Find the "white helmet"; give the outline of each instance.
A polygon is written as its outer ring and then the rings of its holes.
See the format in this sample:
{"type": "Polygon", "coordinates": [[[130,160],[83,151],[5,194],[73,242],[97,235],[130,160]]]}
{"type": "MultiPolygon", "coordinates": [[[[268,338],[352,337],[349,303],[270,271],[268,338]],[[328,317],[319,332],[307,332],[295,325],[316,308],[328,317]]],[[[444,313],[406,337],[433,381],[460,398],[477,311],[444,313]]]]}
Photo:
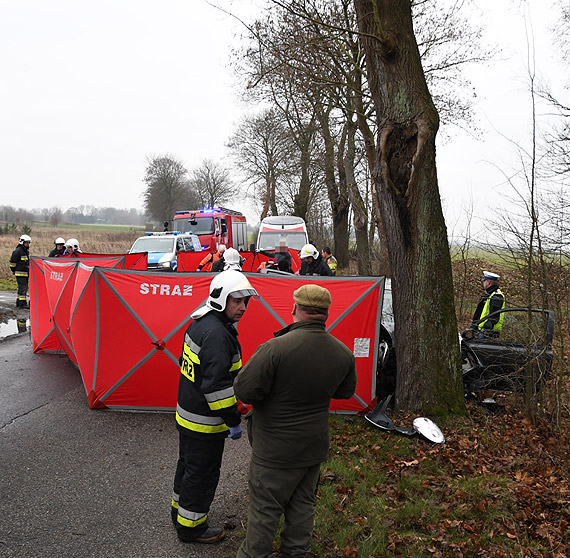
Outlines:
{"type": "Polygon", "coordinates": [[[225,269],[234,269],[240,271],[241,269],[241,257],[236,249],[230,248],[224,252],[223,257],[225,264],[225,269]]]}
{"type": "Polygon", "coordinates": [[[221,253],[224,253],[226,250],[226,245],[224,244],[219,244],[217,247],[217,251],[221,253]]]}
{"type": "Polygon", "coordinates": [[[227,298],[229,296],[236,298],[253,296],[258,298],[258,293],[252,286],[246,276],[239,271],[231,269],[229,269],[216,275],[210,284],[209,295],[205,306],[202,306],[191,315],[192,319],[196,319],[201,317],[212,310],[221,312],[225,310],[227,298]]]}
{"type": "Polygon", "coordinates": [[[60,237],[59,237],[55,239],[54,244],[56,245],[61,244],[65,244],[65,242],[64,238],[60,237]]]}
{"type": "Polygon", "coordinates": [[[316,259],[319,255],[319,253],[315,246],[311,244],[306,244],[301,248],[300,253],[300,258],[302,259],[306,258],[310,256],[316,259]]]}
{"type": "Polygon", "coordinates": [[[25,234],[24,234],[20,236],[19,240],[19,244],[23,244],[25,242],[31,242],[31,237],[25,234]]]}
{"type": "Polygon", "coordinates": [[[74,249],[74,250],[78,250],[79,248],[79,244],[78,240],[74,238],[70,238],[65,244],[67,244],[65,245],[74,249]]]}

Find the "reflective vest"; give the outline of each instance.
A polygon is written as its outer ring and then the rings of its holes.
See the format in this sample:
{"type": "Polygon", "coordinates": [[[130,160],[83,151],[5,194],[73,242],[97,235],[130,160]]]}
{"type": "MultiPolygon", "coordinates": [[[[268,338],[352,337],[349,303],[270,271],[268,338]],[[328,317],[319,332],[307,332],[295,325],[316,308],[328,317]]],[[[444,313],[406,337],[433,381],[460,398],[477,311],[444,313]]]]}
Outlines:
{"type": "MultiPolygon", "coordinates": [[[[484,320],[483,319],[489,314],[490,305],[492,297],[498,294],[503,297],[503,301],[500,310],[504,310],[506,301],[504,295],[500,289],[496,289],[487,299],[481,313],[480,319],[483,320],[479,324],[477,329],[482,330],[487,320],[484,320]]],[[[504,314],[502,311],[499,315],[498,321],[494,325],[492,331],[501,332],[504,318],[504,314]]]]}

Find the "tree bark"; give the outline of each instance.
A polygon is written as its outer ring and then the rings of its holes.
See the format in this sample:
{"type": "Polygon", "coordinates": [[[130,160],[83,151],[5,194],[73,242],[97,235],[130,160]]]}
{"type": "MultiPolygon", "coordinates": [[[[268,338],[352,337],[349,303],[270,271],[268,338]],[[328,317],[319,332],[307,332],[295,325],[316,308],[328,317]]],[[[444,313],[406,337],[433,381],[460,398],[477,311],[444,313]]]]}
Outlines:
{"type": "Polygon", "coordinates": [[[367,72],[378,123],[378,140],[373,178],[385,231],[392,272],[396,354],[398,370],[396,405],[399,409],[433,415],[465,412],[457,327],[454,305],[450,254],[438,187],[435,154],[435,139],[439,124],[439,118],[426,84],[412,25],[411,4],[409,0],[355,0],[359,30],[366,56],[367,72]]]}
{"type": "Polygon", "coordinates": [[[338,183],[335,176],[335,147],[330,128],[330,109],[327,111],[323,110],[322,105],[317,107],[316,111],[319,122],[321,135],[323,139],[325,149],[324,154],[324,166],[325,182],[328,196],[331,206],[331,213],[333,225],[334,245],[334,252],[340,268],[347,268],[349,260],[348,251],[348,217],[350,205],[345,185],[340,177],[338,183]]]}

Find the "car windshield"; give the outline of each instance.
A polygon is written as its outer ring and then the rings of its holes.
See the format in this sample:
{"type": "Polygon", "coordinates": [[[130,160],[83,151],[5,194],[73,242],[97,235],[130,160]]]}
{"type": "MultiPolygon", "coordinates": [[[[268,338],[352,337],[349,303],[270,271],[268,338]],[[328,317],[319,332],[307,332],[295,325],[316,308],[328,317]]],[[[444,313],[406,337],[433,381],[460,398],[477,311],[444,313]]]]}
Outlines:
{"type": "Polygon", "coordinates": [[[206,217],[185,217],[176,219],[175,222],[176,230],[183,232],[191,232],[198,235],[207,234],[214,234],[214,218],[210,216],[206,217]]]}
{"type": "Polygon", "coordinates": [[[392,300],[391,285],[391,281],[387,278],[385,281],[383,302],[382,311],[382,316],[381,321],[384,326],[392,326],[388,328],[393,330],[394,324],[394,320],[392,300]]]}
{"type": "Polygon", "coordinates": [[[289,248],[296,250],[300,250],[307,242],[307,238],[306,233],[297,231],[291,231],[281,230],[283,231],[267,232],[262,232],[259,236],[259,240],[257,248],[261,250],[275,250],[276,246],[280,245],[281,241],[284,240],[289,248]]]}
{"type": "Polygon", "coordinates": [[[175,239],[172,237],[158,237],[148,236],[139,238],[135,241],[130,251],[132,253],[151,252],[168,253],[174,251],[174,243],[175,239]]]}

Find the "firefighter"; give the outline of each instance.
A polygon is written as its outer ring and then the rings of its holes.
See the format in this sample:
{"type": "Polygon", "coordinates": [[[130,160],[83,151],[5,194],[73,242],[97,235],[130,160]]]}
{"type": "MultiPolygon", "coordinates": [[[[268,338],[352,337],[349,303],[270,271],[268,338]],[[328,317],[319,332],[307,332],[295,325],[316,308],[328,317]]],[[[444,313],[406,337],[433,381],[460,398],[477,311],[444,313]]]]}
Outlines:
{"type": "Polygon", "coordinates": [[[52,258],[55,257],[60,257],[64,254],[65,248],[65,240],[61,237],[57,237],[54,242],[55,248],[51,250],[48,257],[52,258]]]}
{"type": "Polygon", "coordinates": [[[488,315],[505,308],[505,297],[499,286],[499,275],[488,271],[483,271],[483,277],[482,281],[485,292],[482,296],[475,310],[472,322],[472,329],[478,330],[480,338],[498,338],[502,329],[504,313],[500,313],[485,320],[488,315]]]}
{"type": "Polygon", "coordinates": [[[10,269],[16,278],[18,288],[16,306],[18,308],[29,308],[27,301],[28,284],[29,276],[29,249],[31,241],[31,237],[25,234],[20,236],[18,245],[12,253],[9,263],[10,269]]]}
{"type": "Polygon", "coordinates": [[[65,250],[63,254],[65,256],[79,257],[78,254],[83,252],[80,248],[78,240],[74,238],[70,238],[65,244],[65,250]]]}
{"type": "Polygon", "coordinates": [[[183,542],[212,543],[220,541],[225,536],[224,529],[208,525],[208,513],[218,484],[225,438],[237,439],[242,436],[241,418],[233,388],[233,382],[242,365],[240,345],[237,338],[236,324],[243,315],[252,296],[257,298],[257,293],[243,273],[235,270],[228,270],[217,274],[211,282],[207,303],[190,315],[193,319],[185,333],[182,353],[179,360],[181,368],[179,383],[176,418],[179,435],[179,455],[174,482],[171,513],[178,537],[183,542]]]}
{"type": "Polygon", "coordinates": [[[218,260],[221,259],[227,247],[223,244],[219,244],[216,251],[208,253],[205,258],[201,261],[196,271],[212,271],[212,264],[218,260]]]}
{"type": "Polygon", "coordinates": [[[332,271],[314,245],[310,244],[306,244],[302,248],[299,255],[301,260],[302,260],[299,274],[302,275],[333,276],[332,271]]]}
{"type": "Polygon", "coordinates": [[[241,271],[242,259],[238,251],[234,248],[229,248],[224,252],[222,257],[212,264],[212,272],[218,272],[223,271],[229,269],[233,269],[241,271]]]}

